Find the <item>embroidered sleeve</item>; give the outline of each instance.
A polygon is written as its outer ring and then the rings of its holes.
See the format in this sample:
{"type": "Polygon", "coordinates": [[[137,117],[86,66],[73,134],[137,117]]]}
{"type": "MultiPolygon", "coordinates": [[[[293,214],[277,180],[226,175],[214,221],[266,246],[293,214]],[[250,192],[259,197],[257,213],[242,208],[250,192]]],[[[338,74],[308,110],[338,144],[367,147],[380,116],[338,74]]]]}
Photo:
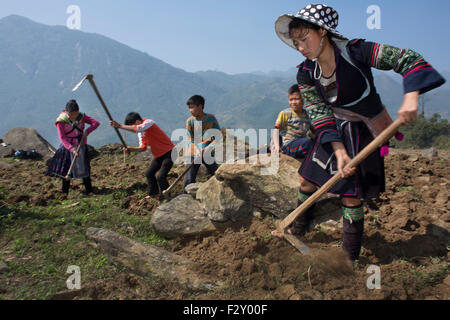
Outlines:
{"type": "Polygon", "coordinates": [[[311,122],[311,127],[314,129],[322,144],[332,142],[338,142],[342,141],[336,127],[336,120],[330,107],[326,104],[308,73],[304,71],[301,66],[297,78],[300,91],[303,102],[303,107],[307,115],[311,122]]]}
{"type": "Polygon", "coordinates": [[[418,91],[422,94],[440,86],[445,83],[445,79],[418,53],[410,49],[400,49],[396,47],[384,44],[381,44],[359,40],[352,43],[350,50],[355,58],[361,62],[374,68],[381,70],[393,70],[403,76],[403,81],[404,93],[418,91]]]}

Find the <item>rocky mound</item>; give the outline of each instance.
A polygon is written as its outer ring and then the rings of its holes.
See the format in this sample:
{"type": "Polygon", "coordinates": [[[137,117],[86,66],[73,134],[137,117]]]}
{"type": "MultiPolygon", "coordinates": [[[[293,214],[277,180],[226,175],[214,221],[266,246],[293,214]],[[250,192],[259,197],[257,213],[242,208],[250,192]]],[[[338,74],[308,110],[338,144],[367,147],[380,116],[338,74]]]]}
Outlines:
{"type": "MultiPolygon", "coordinates": [[[[3,142],[7,145],[6,149],[23,150],[30,150],[34,149],[42,156],[44,160],[51,158],[56,150],[51,144],[47,141],[34,129],[28,128],[18,127],[12,129],[6,133],[3,137],[3,142]]],[[[6,156],[7,154],[0,154],[0,156],[6,156]]],[[[12,152],[7,150],[8,154],[12,152]]]]}

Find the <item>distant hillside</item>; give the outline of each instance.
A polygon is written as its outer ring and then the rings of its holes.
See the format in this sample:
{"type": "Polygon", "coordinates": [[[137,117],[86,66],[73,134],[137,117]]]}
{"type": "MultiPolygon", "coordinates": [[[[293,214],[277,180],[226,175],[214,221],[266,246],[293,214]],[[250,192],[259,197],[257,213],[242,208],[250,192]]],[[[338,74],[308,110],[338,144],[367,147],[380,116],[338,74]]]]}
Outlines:
{"type": "Polygon", "coordinates": [[[116,140],[114,131],[107,127],[107,118],[88,82],[74,94],[70,91],[85,74],[92,73],[99,89],[113,116],[122,122],[127,112],[134,110],[154,119],[168,132],[183,125],[188,113],[185,102],[190,95],[201,93],[211,100],[225,92],[219,87],[197,75],[183,71],[155,58],[100,35],[71,30],[61,26],[51,27],[39,24],[18,16],[10,16],[0,20],[0,72],[0,110],[3,115],[0,120],[0,135],[15,126],[33,127],[52,142],[56,142],[56,131],[52,123],[69,99],[76,98],[84,111],[99,119],[103,124],[89,141],[98,145],[116,140]]]}
{"type": "MultiPolygon", "coordinates": [[[[21,126],[34,128],[52,144],[57,145],[58,141],[53,122],[68,100],[73,98],[77,99],[83,111],[100,120],[103,124],[90,138],[90,143],[96,146],[119,141],[115,133],[108,125],[108,120],[89,84],[84,84],[75,94],[70,91],[82,77],[89,73],[94,74],[97,85],[114,118],[122,122],[128,111],[138,111],[145,117],[152,117],[169,135],[175,128],[183,128],[189,113],[185,103],[190,96],[201,93],[206,99],[206,111],[216,115],[222,127],[261,128],[272,128],[278,112],[288,106],[287,90],[296,80],[296,71],[294,67],[286,71],[260,72],[232,75],[216,71],[206,71],[190,73],[170,65],[147,54],[100,35],[71,30],[61,26],[46,26],[13,14],[0,20],[0,113],[0,137],[13,127],[21,126]]],[[[377,73],[375,77],[376,84],[384,102],[394,117],[402,101],[401,77],[392,73],[377,73]]],[[[437,112],[449,119],[448,106],[450,99],[450,89],[448,86],[425,95],[426,116],[437,112]]],[[[125,135],[132,143],[136,142],[136,136],[130,133],[125,135]]]]}

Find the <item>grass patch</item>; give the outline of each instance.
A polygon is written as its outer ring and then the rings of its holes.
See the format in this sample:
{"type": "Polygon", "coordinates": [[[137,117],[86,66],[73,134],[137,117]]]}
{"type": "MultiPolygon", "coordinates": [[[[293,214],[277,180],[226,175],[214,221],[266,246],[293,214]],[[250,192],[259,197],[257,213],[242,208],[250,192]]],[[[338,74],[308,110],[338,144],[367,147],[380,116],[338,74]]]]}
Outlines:
{"type": "Polygon", "coordinates": [[[425,272],[423,267],[415,268],[412,272],[413,277],[415,277],[417,282],[416,287],[416,291],[420,292],[422,290],[427,287],[436,285],[442,282],[450,272],[448,265],[440,265],[438,269],[430,272],[425,272]]]}
{"type": "MultiPolygon", "coordinates": [[[[91,245],[92,241],[85,235],[89,227],[105,228],[152,245],[162,246],[166,243],[166,239],[154,234],[147,217],[128,215],[120,206],[123,198],[128,192],[119,190],[108,194],[92,197],[76,196],[70,200],[50,202],[47,207],[31,206],[25,202],[15,203],[5,208],[0,209],[0,248],[4,248],[2,255],[3,260],[7,259],[10,272],[0,275],[0,281],[7,281],[13,279],[15,285],[2,294],[2,299],[48,299],[58,292],[67,290],[65,281],[69,278],[70,274],[66,274],[68,266],[73,265],[81,267],[82,285],[104,279],[111,279],[124,270],[110,263],[101,250],[91,245]]],[[[0,186],[0,197],[8,197],[8,191],[4,186],[0,186]]]]}

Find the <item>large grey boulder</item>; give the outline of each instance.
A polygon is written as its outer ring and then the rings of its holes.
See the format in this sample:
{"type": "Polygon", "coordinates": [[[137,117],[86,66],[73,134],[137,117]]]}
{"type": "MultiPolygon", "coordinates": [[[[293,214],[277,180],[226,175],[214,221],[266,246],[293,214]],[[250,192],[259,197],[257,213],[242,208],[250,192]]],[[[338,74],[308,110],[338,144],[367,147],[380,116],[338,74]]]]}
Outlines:
{"type": "Polygon", "coordinates": [[[105,229],[89,228],[87,231],[87,236],[99,244],[109,260],[129,269],[135,273],[143,276],[151,274],[165,279],[178,282],[193,290],[199,290],[203,291],[213,289],[223,284],[216,279],[197,273],[198,266],[191,261],[178,255],[169,252],[161,248],[131,239],[114,232],[105,229]]]}
{"type": "MultiPolygon", "coordinates": [[[[216,171],[215,177],[206,182],[197,193],[197,199],[201,200],[210,217],[217,216],[219,212],[225,217],[234,217],[245,216],[247,212],[256,211],[269,212],[282,220],[297,207],[297,195],[300,185],[298,171],[301,163],[297,160],[280,153],[278,163],[273,163],[277,159],[272,159],[272,163],[266,163],[267,159],[254,156],[247,159],[245,164],[240,164],[236,162],[224,164],[216,171]]],[[[330,194],[326,194],[319,199],[315,211],[315,220],[313,225],[323,228],[327,226],[339,227],[340,219],[342,215],[339,197],[330,194]]]]}
{"type": "MultiPolygon", "coordinates": [[[[28,128],[18,127],[12,129],[6,133],[3,137],[4,142],[10,147],[16,150],[29,150],[33,149],[37,151],[42,156],[44,160],[51,158],[56,150],[52,145],[48,142],[34,129],[28,128]]],[[[56,128],[55,133],[56,135],[56,128]]]]}
{"type": "Polygon", "coordinates": [[[0,158],[8,157],[9,156],[13,156],[16,150],[10,146],[5,143],[1,143],[0,146],[0,158]]]}
{"type": "Polygon", "coordinates": [[[210,220],[217,222],[235,221],[248,219],[252,212],[252,208],[246,187],[237,181],[228,181],[226,182],[217,180],[216,177],[213,177],[205,183],[203,183],[197,192],[196,197],[202,204],[210,220]]]}
{"type": "Polygon", "coordinates": [[[177,197],[169,202],[162,205],[154,212],[150,221],[152,226],[157,233],[168,238],[174,238],[206,234],[217,230],[206,214],[199,201],[197,201],[189,195],[184,194],[177,197]]]}
{"type": "MultiPolygon", "coordinates": [[[[282,220],[297,207],[297,196],[299,185],[298,169],[301,164],[297,160],[282,154],[276,164],[265,163],[266,158],[259,162],[257,156],[247,159],[245,164],[237,162],[223,164],[209,180],[201,185],[196,193],[196,200],[189,195],[182,195],[159,207],[152,216],[151,223],[157,233],[168,238],[172,238],[199,235],[222,230],[225,225],[234,226],[247,223],[252,217],[254,212],[263,212],[273,214],[282,220]]],[[[324,195],[320,200],[316,208],[314,226],[333,229],[338,228],[341,216],[341,209],[339,200],[336,196],[324,195]]]]}
{"type": "Polygon", "coordinates": [[[219,181],[223,181],[227,185],[240,185],[247,193],[248,198],[253,208],[265,212],[269,212],[280,218],[286,217],[297,206],[297,193],[300,185],[298,171],[301,164],[299,161],[281,153],[278,158],[274,156],[271,158],[267,155],[256,155],[246,159],[245,165],[237,162],[223,164],[216,172],[215,176],[219,181]],[[266,163],[271,159],[272,162],[266,163]]]}

